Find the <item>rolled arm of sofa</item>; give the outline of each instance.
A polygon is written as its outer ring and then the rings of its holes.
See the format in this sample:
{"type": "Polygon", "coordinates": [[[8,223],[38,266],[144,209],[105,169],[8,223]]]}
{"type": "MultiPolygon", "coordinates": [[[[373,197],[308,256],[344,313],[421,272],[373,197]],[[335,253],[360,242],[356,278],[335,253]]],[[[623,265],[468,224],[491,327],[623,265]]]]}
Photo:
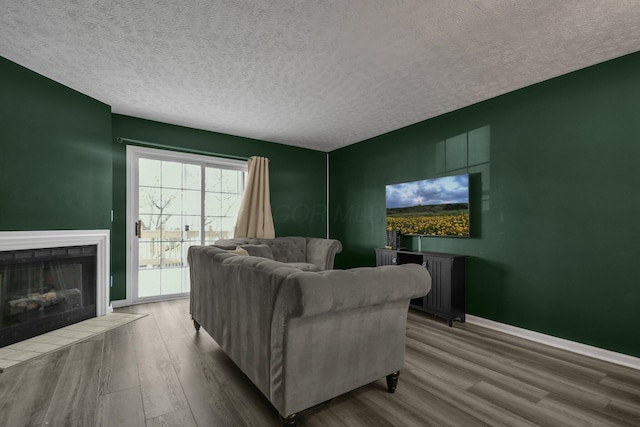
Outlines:
{"type": "Polygon", "coordinates": [[[431,277],[427,269],[417,264],[406,264],[397,266],[364,267],[345,270],[329,270],[318,273],[301,272],[292,274],[287,281],[296,281],[299,293],[298,302],[291,301],[292,305],[289,309],[282,308],[293,316],[308,317],[324,313],[339,311],[403,300],[421,297],[427,294],[431,288],[431,277]]]}
{"type": "Polygon", "coordinates": [[[330,239],[307,237],[306,240],[306,262],[317,265],[322,270],[329,270],[333,269],[336,254],[342,252],[342,246],[339,240],[330,239]]]}

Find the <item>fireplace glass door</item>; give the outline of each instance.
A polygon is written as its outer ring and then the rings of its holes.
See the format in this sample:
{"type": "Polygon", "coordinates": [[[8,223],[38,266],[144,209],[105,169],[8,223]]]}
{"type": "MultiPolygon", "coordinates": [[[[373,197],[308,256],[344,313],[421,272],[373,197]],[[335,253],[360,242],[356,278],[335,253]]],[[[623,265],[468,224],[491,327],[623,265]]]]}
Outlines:
{"type": "Polygon", "coordinates": [[[74,323],[96,316],[96,245],[85,246],[22,250],[0,252],[0,347],[14,343],[74,323]]]}

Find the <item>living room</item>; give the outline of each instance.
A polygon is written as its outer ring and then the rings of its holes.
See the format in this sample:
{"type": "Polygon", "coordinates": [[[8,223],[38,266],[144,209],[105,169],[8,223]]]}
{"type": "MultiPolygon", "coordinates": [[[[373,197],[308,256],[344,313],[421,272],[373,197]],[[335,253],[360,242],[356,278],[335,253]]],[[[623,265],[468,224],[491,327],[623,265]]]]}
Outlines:
{"type": "Polygon", "coordinates": [[[262,156],[270,158],[271,200],[277,236],[329,237],[342,241],[343,252],[336,257],[336,268],[376,265],[374,249],[385,245],[385,185],[459,173],[470,173],[471,238],[404,237],[403,244],[411,249],[467,255],[466,310],[471,316],[620,355],[626,361],[640,357],[635,311],[640,304],[640,294],[632,266],[639,255],[640,230],[636,224],[640,203],[637,193],[639,146],[640,53],[636,52],[566,74],[327,152],[175,125],[111,112],[113,107],[39,74],[47,70],[32,70],[0,57],[0,118],[0,192],[2,199],[0,230],[111,229],[111,301],[126,300],[126,146],[115,141],[119,137],[152,142],[182,150],[194,150],[222,156],[262,156]]]}

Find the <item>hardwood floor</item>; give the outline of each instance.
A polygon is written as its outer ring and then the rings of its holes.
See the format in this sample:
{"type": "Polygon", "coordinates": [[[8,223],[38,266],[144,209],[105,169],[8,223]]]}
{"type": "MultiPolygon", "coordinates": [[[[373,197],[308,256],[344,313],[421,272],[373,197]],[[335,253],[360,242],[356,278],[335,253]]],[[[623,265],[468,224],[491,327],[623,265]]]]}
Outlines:
{"type": "MultiPolygon", "coordinates": [[[[474,325],[454,322],[453,329],[426,314],[410,311],[407,333],[406,363],[395,394],[387,394],[385,378],[299,414],[299,425],[304,426],[505,426],[640,426],[640,372],[503,334],[474,325]]],[[[266,399],[224,354],[203,329],[196,334],[188,315],[188,299],[126,307],[117,311],[149,314],[144,318],[0,374],[0,425],[8,426],[280,426],[278,414],[266,399]]]]}

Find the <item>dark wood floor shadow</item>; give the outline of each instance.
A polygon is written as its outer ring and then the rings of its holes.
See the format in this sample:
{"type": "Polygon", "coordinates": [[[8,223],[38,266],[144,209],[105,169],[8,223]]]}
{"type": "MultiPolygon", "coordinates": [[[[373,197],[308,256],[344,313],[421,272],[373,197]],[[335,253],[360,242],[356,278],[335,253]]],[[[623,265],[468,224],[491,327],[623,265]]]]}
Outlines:
{"type": "MultiPolygon", "coordinates": [[[[640,371],[560,350],[470,324],[455,323],[451,328],[444,322],[419,312],[410,311],[408,316],[406,358],[396,393],[388,394],[384,378],[299,414],[299,426],[380,426],[640,426],[640,371]]],[[[149,314],[139,320],[0,374],[0,424],[7,427],[30,426],[280,426],[278,413],[261,393],[222,351],[214,340],[202,329],[196,333],[190,320],[188,299],[125,307],[116,311],[149,314]]]]}

